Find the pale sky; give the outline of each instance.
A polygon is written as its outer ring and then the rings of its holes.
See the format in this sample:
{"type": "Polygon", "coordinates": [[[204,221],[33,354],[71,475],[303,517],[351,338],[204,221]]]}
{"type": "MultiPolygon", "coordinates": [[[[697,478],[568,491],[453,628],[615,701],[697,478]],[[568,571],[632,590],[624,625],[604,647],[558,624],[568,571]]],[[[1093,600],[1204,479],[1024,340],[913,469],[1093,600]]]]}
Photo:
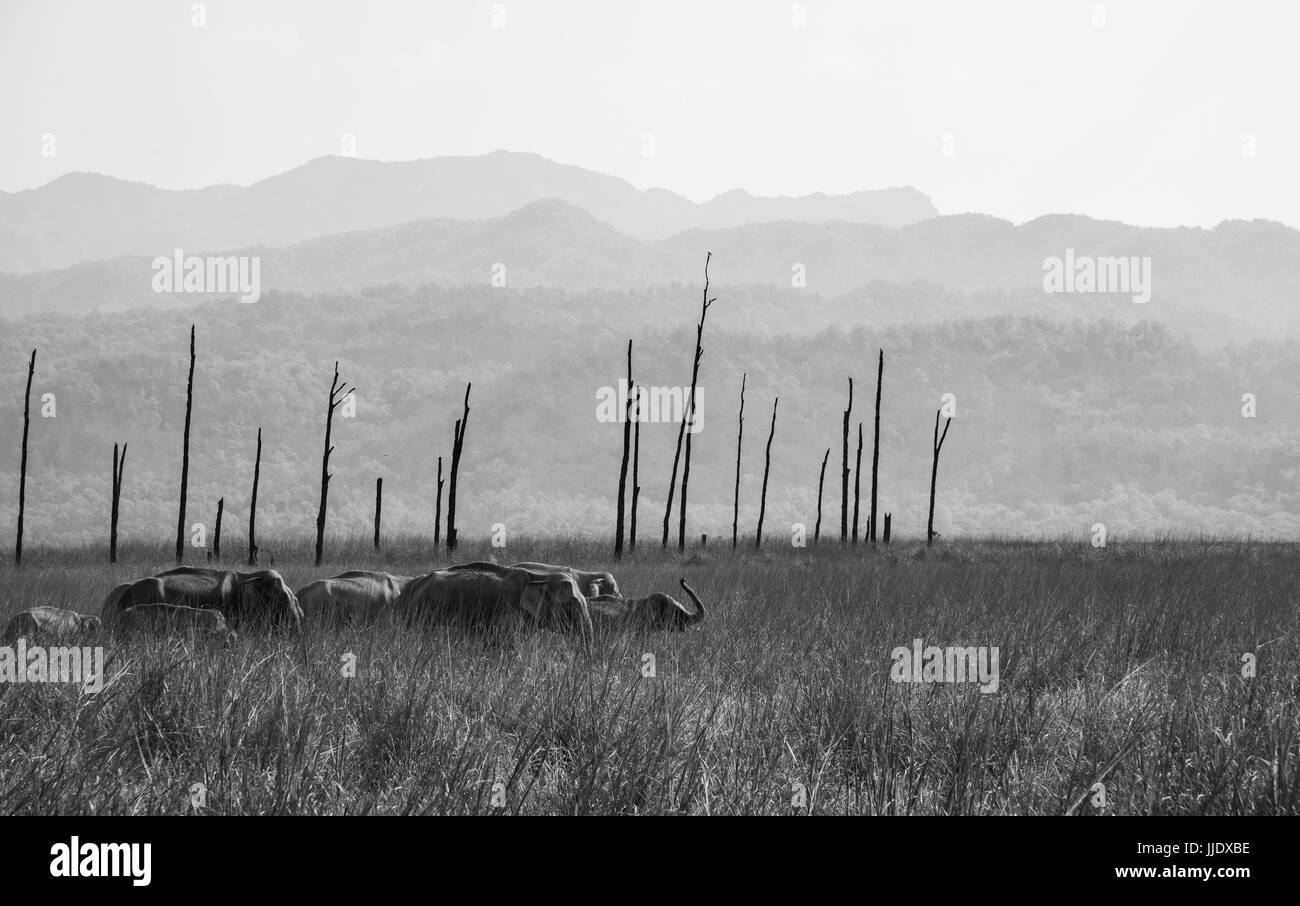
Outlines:
{"type": "Polygon", "coordinates": [[[977,210],[1020,222],[1048,213],[1075,213],[1145,225],[1213,225],[1226,218],[1269,218],[1300,226],[1300,2],[1092,2],[1088,0],[889,2],[654,0],[650,2],[515,0],[484,2],[161,0],[0,0],[0,191],[32,188],[69,171],[88,170],[171,188],[253,182],[340,150],[344,133],[355,134],[357,157],[401,160],[506,149],[533,152],[702,200],[735,187],[766,196],[912,185],[929,195],[943,214],[977,210]],[[206,26],[193,26],[196,6],[205,6],[206,26]]]}

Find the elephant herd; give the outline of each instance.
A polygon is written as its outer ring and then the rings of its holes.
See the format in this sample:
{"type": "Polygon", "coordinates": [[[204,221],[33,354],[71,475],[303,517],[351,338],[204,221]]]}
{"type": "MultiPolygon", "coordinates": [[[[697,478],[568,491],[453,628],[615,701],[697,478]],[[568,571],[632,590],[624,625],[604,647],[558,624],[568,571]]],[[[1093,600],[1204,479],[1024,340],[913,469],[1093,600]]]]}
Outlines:
{"type": "Polygon", "coordinates": [[[181,567],[116,586],[106,597],[98,617],[52,607],[36,607],[13,616],[6,627],[3,640],[86,637],[106,631],[115,634],[183,630],[232,638],[236,629],[258,628],[297,631],[306,626],[360,626],[395,617],[407,625],[452,625],[477,633],[537,627],[589,637],[596,631],[681,631],[705,619],[705,606],[683,578],[679,583],[691,602],[689,606],[662,592],[642,597],[624,597],[612,573],[525,561],[507,566],[485,561],[445,567],[417,577],[367,571],[348,571],[292,591],[275,569],[247,572],[181,567]]]}

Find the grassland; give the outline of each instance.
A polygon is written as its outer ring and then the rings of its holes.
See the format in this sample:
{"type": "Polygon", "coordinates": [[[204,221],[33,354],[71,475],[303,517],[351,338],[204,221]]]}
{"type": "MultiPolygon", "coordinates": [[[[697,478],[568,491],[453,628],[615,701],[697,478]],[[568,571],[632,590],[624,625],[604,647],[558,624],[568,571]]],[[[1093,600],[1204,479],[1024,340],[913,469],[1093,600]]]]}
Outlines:
{"type": "MultiPolygon", "coordinates": [[[[153,639],[107,649],[108,683],[95,695],[68,685],[0,684],[0,814],[312,813],[1066,814],[1296,814],[1300,807],[1299,546],[1179,542],[1111,545],[972,541],[846,550],[834,543],[807,550],[662,552],[656,543],[628,558],[615,571],[626,593],[674,592],[683,574],[710,606],[710,620],[689,634],[603,636],[587,651],[577,639],[541,632],[494,644],[440,630],[411,632],[394,622],[358,630],[307,630],[300,638],[243,634],[231,649],[192,638],[153,639]],[[894,683],[889,652],[917,638],[929,644],[999,646],[1000,688],[990,695],[968,685],[894,683]],[[1255,677],[1242,677],[1245,654],[1257,658],[1255,677]],[[1105,808],[1093,804],[1099,777],[1105,786],[1105,808]],[[355,655],[355,677],[343,675],[347,654],[355,655]]],[[[46,603],[93,613],[114,583],[170,566],[165,548],[128,547],[113,568],[102,550],[28,548],[22,570],[0,566],[0,614],[46,603]]],[[[275,565],[293,588],[350,567],[419,574],[445,562],[416,539],[399,539],[381,554],[360,542],[337,546],[321,569],[311,568],[308,544],[278,545],[275,565]]],[[[466,543],[455,558],[609,564],[608,547],[534,539],[501,551],[466,543]]]]}

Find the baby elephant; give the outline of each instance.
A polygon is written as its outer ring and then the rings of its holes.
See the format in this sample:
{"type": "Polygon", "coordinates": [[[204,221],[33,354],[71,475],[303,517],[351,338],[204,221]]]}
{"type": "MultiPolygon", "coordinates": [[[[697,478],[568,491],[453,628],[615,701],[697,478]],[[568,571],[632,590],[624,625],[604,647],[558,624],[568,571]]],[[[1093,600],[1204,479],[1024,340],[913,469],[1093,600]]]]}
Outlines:
{"type": "Polygon", "coordinates": [[[706,616],[706,610],[701,600],[682,577],[680,584],[694,605],[692,610],[667,594],[656,593],[640,598],[628,598],[611,595],[588,596],[587,602],[594,626],[617,630],[652,631],[682,631],[703,621],[706,616]]]}
{"type": "Polygon", "coordinates": [[[47,606],[40,606],[16,614],[8,621],[3,636],[3,641],[6,646],[21,638],[31,642],[48,639],[80,639],[98,634],[102,625],[99,617],[81,614],[65,609],[47,606]]]}
{"type": "Polygon", "coordinates": [[[223,614],[218,610],[159,603],[130,606],[122,610],[113,624],[115,630],[125,633],[146,631],[153,632],[185,632],[216,635],[230,641],[236,638],[235,633],[229,629],[223,614]]]}

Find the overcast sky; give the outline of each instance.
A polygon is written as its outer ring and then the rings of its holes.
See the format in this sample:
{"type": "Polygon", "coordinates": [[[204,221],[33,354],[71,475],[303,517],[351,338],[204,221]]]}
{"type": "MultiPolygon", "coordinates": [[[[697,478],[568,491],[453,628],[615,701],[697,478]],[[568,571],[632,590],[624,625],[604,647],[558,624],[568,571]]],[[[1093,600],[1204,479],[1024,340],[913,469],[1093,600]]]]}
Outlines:
{"type": "Polygon", "coordinates": [[[1300,226],[1299,2],[1092,2],[1088,0],[889,2],[655,0],[651,2],[397,2],[305,2],[0,0],[0,190],[30,189],[69,171],[89,170],[175,189],[256,181],[341,149],[344,133],[355,134],[357,157],[398,160],[506,149],[530,151],[702,200],[732,188],[786,195],[912,185],[929,195],[943,214],[977,210],[1018,221],[1064,211],[1146,225],[1213,225],[1226,218],[1269,218],[1300,226]],[[205,6],[206,25],[194,27],[195,6],[205,6]]]}

